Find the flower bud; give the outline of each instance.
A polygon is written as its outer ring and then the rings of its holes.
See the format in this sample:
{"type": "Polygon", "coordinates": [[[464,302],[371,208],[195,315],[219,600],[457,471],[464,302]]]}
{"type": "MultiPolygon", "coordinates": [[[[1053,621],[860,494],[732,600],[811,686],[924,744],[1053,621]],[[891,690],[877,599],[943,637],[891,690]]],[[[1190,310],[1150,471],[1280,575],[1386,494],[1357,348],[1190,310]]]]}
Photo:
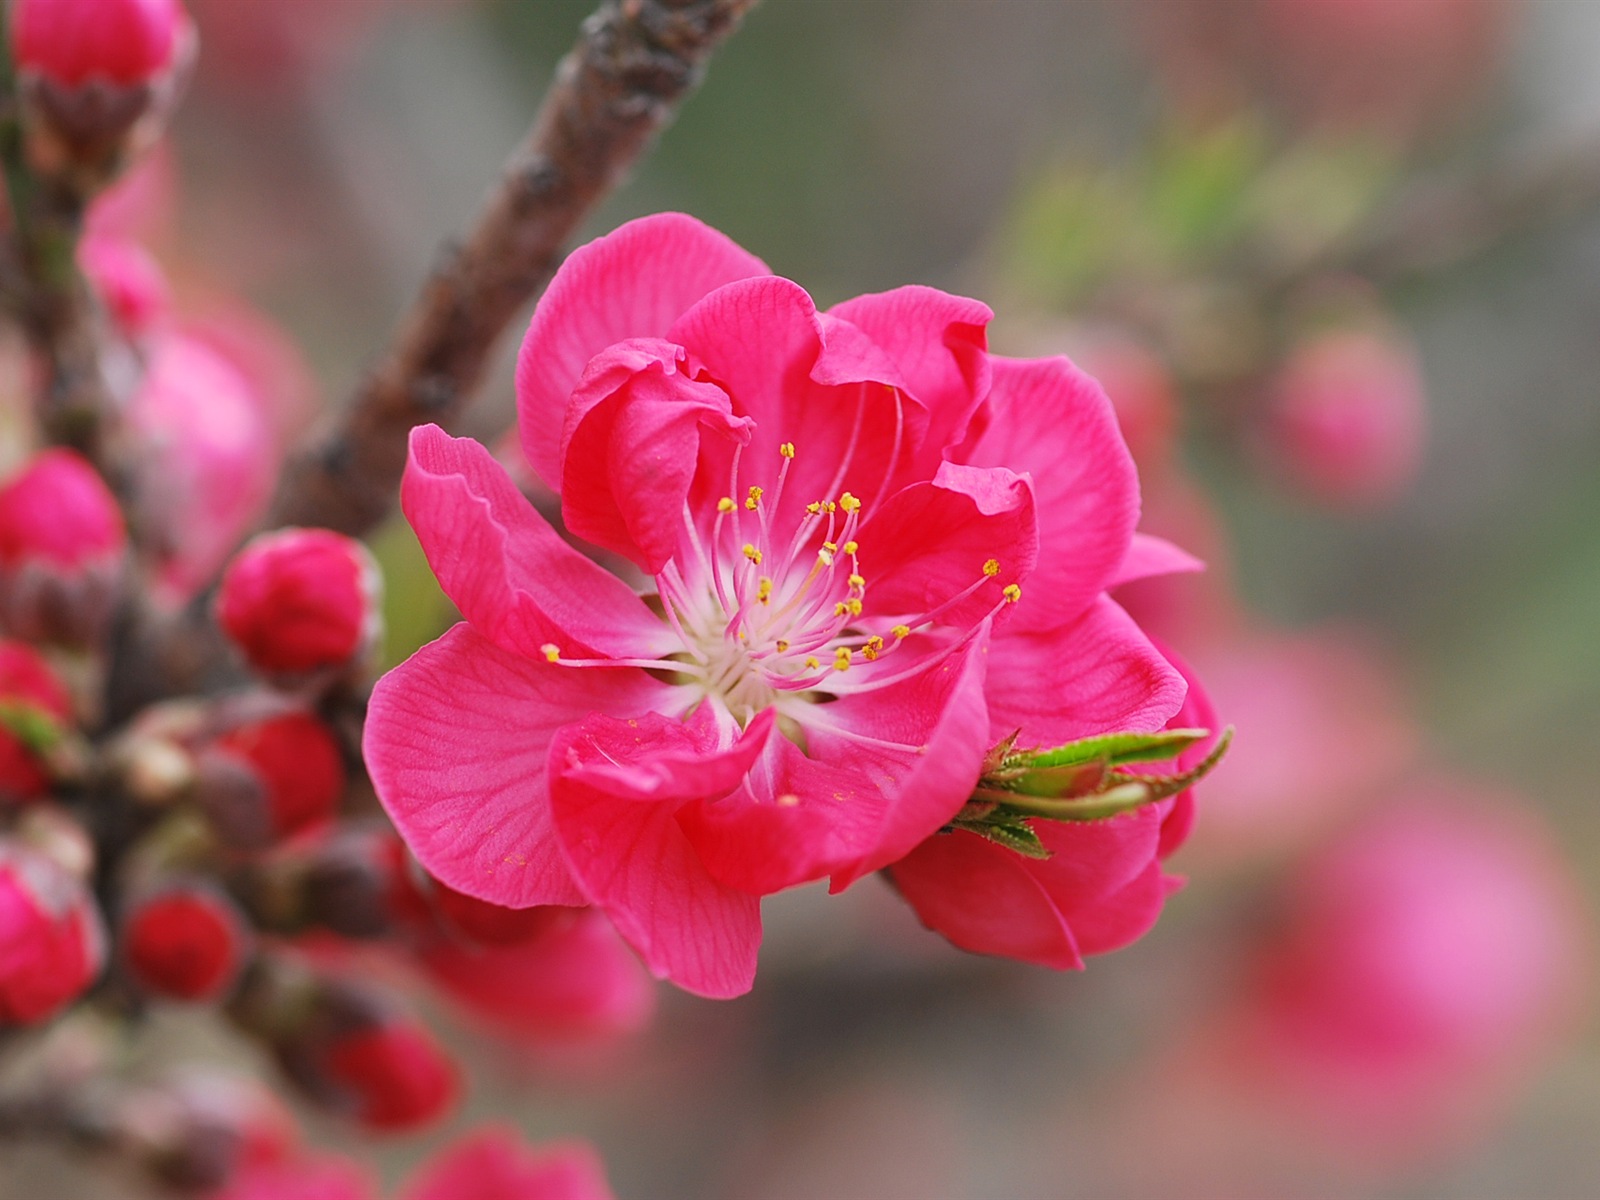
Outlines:
{"type": "Polygon", "coordinates": [[[197,795],[220,836],[239,849],[259,849],[322,825],[333,816],[345,788],[346,774],[338,742],[325,724],[307,711],[293,710],[240,722],[210,741],[197,756],[197,795]]]}
{"type": "Polygon", "coordinates": [[[246,952],[248,932],[244,919],[233,902],[210,884],[200,881],[173,882],[130,903],[121,925],[120,952],[129,975],[147,992],[169,999],[195,1002],[217,1000],[233,986],[246,952]]]}
{"type": "Polygon", "coordinates": [[[63,724],[71,719],[71,703],[66,689],[45,660],[29,646],[20,642],[0,640],[0,805],[24,802],[44,794],[49,782],[43,755],[63,724]]]}
{"type": "Polygon", "coordinates": [[[54,861],[14,843],[0,841],[0,1027],[31,1024],[48,1019],[81,994],[98,975],[104,960],[104,934],[97,909],[83,884],[54,861]]]}
{"type": "Polygon", "coordinates": [[[79,172],[85,192],[104,185],[129,153],[153,141],[171,107],[193,53],[193,27],[178,0],[15,0],[11,7],[12,44],[30,137],[30,156],[36,169],[51,175],[79,172]]]}
{"type": "Polygon", "coordinates": [[[36,455],[0,489],[0,620],[11,634],[29,640],[76,646],[92,646],[104,638],[113,608],[126,545],[126,531],[116,499],[92,467],[71,450],[51,449],[36,455]]]}
{"type": "Polygon", "coordinates": [[[459,1070],[424,1025],[395,1007],[384,996],[349,982],[325,982],[318,987],[311,1013],[301,1028],[276,1046],[287,1071],[312,1098],[374,1130],[411,1130],[444,1115],[459,1093],[459,1070]]]}
{"type": "Polygon", "coordinates": [[[361,542],[324,529],[284,529],[255,537],[235,557],[222,578],[217,610],[220,625],[253,669],[271,677],[298,676],[327,669],[336,670],[358,664],[374,646],[380,629],[379,594],[381,583],[376,563],[361,542]]]}
{"type": "Polygon", "coordinates": [[[1395,337],[1362,330],[1339,330],[1308,339],[1293,351],[1270,385],[1262,445],[1274,469],[1313,498],[1332,505],[1364,506],[1385,503],[1400,494],[1418,472],[1424,448],[1426,417],[1424,384],[1414,350],[1395,337]]]}

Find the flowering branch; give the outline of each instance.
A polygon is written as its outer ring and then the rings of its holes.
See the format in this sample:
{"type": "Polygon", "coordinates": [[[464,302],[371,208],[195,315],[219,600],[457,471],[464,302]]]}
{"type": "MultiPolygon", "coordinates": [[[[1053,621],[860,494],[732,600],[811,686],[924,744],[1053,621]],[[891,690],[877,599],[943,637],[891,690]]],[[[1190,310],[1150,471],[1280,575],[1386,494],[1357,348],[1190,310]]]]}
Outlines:
{"type": "Polygon", "coordinates": [[[607,0],[585,24],[578,44],[563,60],[530,134],[512,155],[473,228],[462,241],[447,248],[401,325],[392,344],[320,440],[305,449],[286,470],[268,525],[319,525],[358,535],[376,525],[393,507],[412,426],[431,421],[447,425],[458,415],[477,383],[489,352],[513,316],[549,279],[567,242],[600,200],[622,179],[703,76],[706,60],[757,0],[607,0]]]}

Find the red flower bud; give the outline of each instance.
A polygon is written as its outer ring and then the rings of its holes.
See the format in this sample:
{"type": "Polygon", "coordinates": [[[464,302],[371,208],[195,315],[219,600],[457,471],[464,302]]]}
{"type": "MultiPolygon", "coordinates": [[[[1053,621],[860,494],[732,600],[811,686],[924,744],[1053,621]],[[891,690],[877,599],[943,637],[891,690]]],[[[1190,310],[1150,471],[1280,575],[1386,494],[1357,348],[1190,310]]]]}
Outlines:
{"type": "Polygon", "coordinates": [[[202,882],[185,882],[167,886],[132,903],[122,921],[120,950],[130,976],[144,989],[159,996],[186,1001],[205,1001],[220,998],[236,980],[248,939],[247,924],[231,900],[213,887],[202,882]]]}
{"type": "Polygon", "coordinates": [[[66,689],[45,660],[27,644],[0,640],[0,804],[31,800],[44,793],[49,783],[40,754],[40,741],[70,719],[71,705],[66,689]]]}
{"type": "Polygon", "coordinates": [[[187,1070],[173,1079],[131,1092],[119,1107],[125,1139],[145,1167],[160,1180],[178,1189],[211,1191],[254,1169],[287,1160],[299,1145],[299,1131],[292,1113],[264,1084],[247,1076],[203,1068],[187,1070]]]}
{"type": "Polygon", "coordinates": [[[371,1129],[398,1130],[414,1128],[440,1117],[453,1103],[459,1091],[458,1070],[428,1030],[414,1020],[389,1014],[372,1023],[360,1025],[329,1040],[320,1053],[317,1064],[324,1079],[336,1089],[356,1120],[371,1129]]]}
{"type": "Polygon", "coordinates": [[[84,885],[52,860],[12,843],[0,842],[0,1026],[29,1024],[48,1019],[82,993],[97,976],[104,962],[104,936],[98,912],[84,885]]]}
{"type": "Polygon", "coordinates": [[[199,796],[222,837],[238,847],[258,848],[317,827],[332,818],[345,788],[346,774],[339,746],[328,726],[308,712],[293,710],[235,725],[206,745],[199,758],[199,796]]]}
{"type": "Polygon", "coordinates": [[[11,634],[30,640],[87,646],[101,639],[109,622],[126,543],[125,527],[116,500],[94,469],[72,451],[56,449],[39,453],[0,489],[0,620],[11,634]]]}
{"type": "Polygon", "coordinates": [[[220,625],[253,668],[268,675],[293,675],[354,664],[369,651],[377,638],[379,577],[376,564],[362,543],[323,529],[287,529],[257,536],[238,553],[223,576],[218,602],[220,625]]]}
{"type": "Polygon", "coordinates": [[[19,69],[37,71],[62,85],[77,86],[95,79],[131,86],[147,81],[174,63],[187,19],[178,0],[16,0],[11,9],[13,54],[19,69]]]}

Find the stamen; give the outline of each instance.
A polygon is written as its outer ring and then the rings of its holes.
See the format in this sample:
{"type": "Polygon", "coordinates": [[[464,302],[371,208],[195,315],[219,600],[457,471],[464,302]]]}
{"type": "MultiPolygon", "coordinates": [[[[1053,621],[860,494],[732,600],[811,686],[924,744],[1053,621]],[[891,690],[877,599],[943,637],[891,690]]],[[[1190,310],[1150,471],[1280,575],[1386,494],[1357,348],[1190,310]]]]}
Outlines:
{"type": "Polygon", "coordinates": [[[982,572],[987,577],[994,577],[998,575],[1000,568],[998,560],[990,557],[983,565],[982,572]]]}
{"type": "Polygon", "coordinates": [[[891,633],[895,636],[897,640],[902,640],[908,636],[911,631],[909,626],[904,624],[897,624],[891,628],[891,633]]]}
{"type": "Polygon", "coordinates": [[[838,506],[848,514],[852,514],[860,510],[861,506],[861,501],[850,492],[846,491],[841,495],[838,506]]]}
{"type": "Polygon", "coordinates": [[[556,663],[560,656],[560,651],[558,646],[552,643],[546,643],[540,646],[541,652],[549,663],[556,663]]]}
{"type": "Polygon", "coordinates": [[[761,486],[751,485],[748,490],[747,497],[744,503],[745,508],[750,511],[754,511],[759,507],[764,491],[761,486]]]}
{"type": "Polygon", "coordinates": [[[746,543],[742,549],[743,556],[753,563],[759,565],[762,560],[762,552],[751,543],[746,543]]]}
{"type": "Polygon", "coordinates": [[[793,459],[795,456],[795,446],[793,442],[785,442],[780,445],[779,450],[780,455],[786,459],[793,459]]]}
{"type": "Polygon", "coordinates": [[[1022,593],[1019,585],[1013,583],[1006,586],[1003,590],[1003,595],[1006,601],[1010,603],[1015,603],[1020,600],[1022,593]]]}
{"type": "Polygon", "coordinates": [[[734,511],[735,507],[735,503],[731,497],[725,496],[718,501],[717,508],[720,513],[729,513],[734,511]]]}
{"type": "Polygon", "coordinates": [[[770,600],[773,587],[773,582],[771,578],[763,575],[758,582],[758,593],[757,597],[759,602],[764,605],[770,604],[770,600]]]}
{"type": "Polygon", "coordinates": [[[841,673],[850,669],[852,653],[850,649],[845,647],[839,647],[835,652],[835,657],[834,668],[841,673]]]}

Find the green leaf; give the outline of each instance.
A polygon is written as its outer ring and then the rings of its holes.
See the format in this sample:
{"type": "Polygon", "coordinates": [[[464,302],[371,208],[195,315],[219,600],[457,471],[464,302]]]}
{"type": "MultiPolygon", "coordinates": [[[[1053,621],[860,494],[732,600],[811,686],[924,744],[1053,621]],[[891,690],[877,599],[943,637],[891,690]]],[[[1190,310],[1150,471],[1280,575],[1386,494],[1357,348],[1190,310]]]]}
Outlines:
{"type": "Polygon", "coordinates": [[[1051,853],[1041,842],[1031,827],[1021,820],[1011,820],[998,822],[982,821],[963,821],[958,819],[952,826],[984,838],[1029,858],[1043,860],[1051,857],[1051,853]]]}
{"type": "Polygon", "coordinates": [[[1136,775],[1130,774],[1123,776],[1150,788],[1154,799],[1163,799],[1180,793],[1201,780],[1218,765],[1230,745],[1234,732],[1233,726],[1229,726],[1223,732],[1207,757],[1188,771],[1170,775],[1136,775]]]}

